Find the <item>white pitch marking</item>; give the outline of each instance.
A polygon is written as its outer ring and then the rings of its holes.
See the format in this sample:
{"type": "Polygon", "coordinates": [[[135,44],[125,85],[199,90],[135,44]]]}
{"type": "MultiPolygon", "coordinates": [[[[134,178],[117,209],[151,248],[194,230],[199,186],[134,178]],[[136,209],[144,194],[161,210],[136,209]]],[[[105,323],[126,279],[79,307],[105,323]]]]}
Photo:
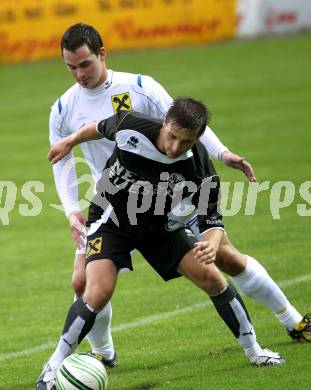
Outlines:
{"type": "Polygon", "coordinates": [[[5,355],[0,355],[0,362],[15,358],[26,356],[33,353],[40,352],[46,350],[50,348],[55,348],[56,344],[55,342],[50,341],[50,342],[43,344],[40,345],[36,347],[10,353],[9,353],[5,355]]]}
{"type": "MultiPolygon", "coordinates": [[[[188,313],[200,309],[208,307],[212,305],[212,301],[205,301],[183,308],[147,317],[140,320],[129,323],[123,324],[112,328],[112,332],[114,333],[150,324],[159,321],[167,319],[178,315],[188,313]]],[[[36,347],[10,353],[6,354],[0,355],[0,362],[2,362],[14,358],[30,355],[30,354],[40,352],[51,348],[55,348],[57,343],[52,341],[40,345],[36,347]]],[[[307,274],[290,280],[285,280],[278,283],[279,287],[286,287],[311,280],[311,274],[307,274]]]]}

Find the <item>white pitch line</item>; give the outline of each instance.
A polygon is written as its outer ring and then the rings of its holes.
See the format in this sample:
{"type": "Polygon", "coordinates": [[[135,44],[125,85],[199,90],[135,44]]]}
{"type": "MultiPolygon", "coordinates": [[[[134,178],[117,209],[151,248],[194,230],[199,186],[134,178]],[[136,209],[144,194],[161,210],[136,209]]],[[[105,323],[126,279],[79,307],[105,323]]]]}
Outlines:
{"type": "Polygon", "coordinates": [[[305,282],[310,280],[311,278],[311,274],[307,274],[302,276],[301,276],[294,279],[289,280],[285,280],[278,283],[279,287],[283,288],[286,287],[301,283],[301,282],[305,282]]]}
{"type": "MultiPolygon", "coordinates": [[[[112,328],[112,332],[114,333],[135,328],[153,323],[157,321],[161,321],[179,315],[191,312],[200,309],[208,307],[212,305],[212,301],[205,301],[183,308],[160,314],[147,317],[140,320],[129,323],[123,324],[112,328]]],[[[55,348],[57,342],[50,342],[43,344],[36,347],[23,350],[6,354],[0,355],[0,362],[2,362],[14,358],[30,355],[30,354],[40,352],[51,348],[55,348]]],[[[296,284],[305,282],[311,280],[311,274],[308,274],[289,280],[280,281],[278,284],[281,288],[292,286],[296,284]]]]}
{"type": "Polygon", "coordinates": [[[9,353],[5,355],[0,355],[0,362],[5,361],[9,359],[21,357],[26,356],[30,354],[40,352],[46,350],[50,348],[55,348],[56,344],[56,343],[51,341],[51,342],[46,343],[33,348],[27,349],[20,351],[9,353]]]}
{"type": "Polygon", "coordinates": [[[197,309],[199,309],[207,307],[212,305],[212,302],[207,300],[203,302],[172,311],[163,313],[156,315],[150,316],[134,322],[125,324],[122,324],[116,327],[112,327],[112,332],[114,333],[134,328],[150,324],[155,322],[158,321],[164,320],[175,316],[178,315],[191,312],[197,309]]]}

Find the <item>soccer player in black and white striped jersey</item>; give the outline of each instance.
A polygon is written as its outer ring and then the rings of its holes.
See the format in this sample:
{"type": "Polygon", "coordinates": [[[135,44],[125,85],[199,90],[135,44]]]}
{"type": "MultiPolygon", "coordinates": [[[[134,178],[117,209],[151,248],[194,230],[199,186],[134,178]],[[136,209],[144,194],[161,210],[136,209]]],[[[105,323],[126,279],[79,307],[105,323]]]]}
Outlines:
{"type": "Polygon", "coordinates": [[[147,261],[162,278],[166,281],[183,275],[209,295],[218,313],[232,332],[252,363],[256,365],[279,365],[285,362],[278,354],[260,347],[243,301],[235,289],[224,277],[215,264],[218,249],[224,234],[222,219],[217,207],[219,179],[211,163],[202,170],[202,162],[206,161],[204,147],[199,143],[199,138],[206,126],[209,117],[206,107],[201,103],[190,98],[175,99],[163,122],[134,112],[121,112],[105,120],[85,126],[75,133],[54,145],[49,154],[50,162],[55,163],[69,153],[74,146],[86,141],[105,137],[116,142],[116,147],[97,186],[97,194],[94,199],[98,211],[91,223],[88,233],[87,241],[86,276],[87,280],[85,293],[69,309],[63,332],[56,351],[49,360],[46,370],[55,371],[66,357],[72,353],[94,324],[97,313],[110,301],[116,284],[118,272],[125,267],[133,270],[130,253],[134,249],[138,249],[147,261]],[[200,229],[205,229],[202,241],[197,241],[191,230],[183,226],[173,228],[168,225],[168,217],[177,198],[181,201],[186,198],[192,198],[195,207],[204,199],[207,211],[200,222],[200,229]],[[204,183],[208,179],[216,185],[210,186],[207,192],[202,191],[204,183]],[[208,172],[209,177],[202,177],[202,172],[208,172]],[[163,191],[163,182],[168,183],[163,191]]]}

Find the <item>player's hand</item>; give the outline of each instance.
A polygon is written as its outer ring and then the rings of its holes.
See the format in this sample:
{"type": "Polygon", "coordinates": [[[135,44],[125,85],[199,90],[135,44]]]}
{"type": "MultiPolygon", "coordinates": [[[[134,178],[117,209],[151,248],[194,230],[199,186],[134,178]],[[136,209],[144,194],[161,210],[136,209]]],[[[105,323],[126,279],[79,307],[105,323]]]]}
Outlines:
{"type": "Polygon", "coordinates": [[[255,182],[256,180],[251,164],[247,162],[244,158],[237,155],[228,150],[222,153],[222,160],[224,164],[233,168],[238,169],[244,172],[250,182],[255,182]]]}
{"type": "Polygon", "coordinates": [[[52,145],[48,154],[48,160],[53,164],[57,163],[60,160],[70,152],[72,148],[71,144],[70,144],[66,138],[59,141],[52,145]]]}
{"type": "Polygon", "coordinates": [[[86,219],[82,212],[78,211],[73,211],[75,212],[70,213],[68,217],[70,225],[71,234],[77,248],[79,249],[83,248],[85,244],[86,232],[86,219]]]}
{"type": "Polygon", "coordinates": [[[217,249],[216,248],[213,244],[212,242],[205,240],[206,241],[201,241],[194,244],[194,250],[193,248],[194,255],[194,259],[200,262],[201,263],[209,264],[214,262],[216,258],[217,249]]]}

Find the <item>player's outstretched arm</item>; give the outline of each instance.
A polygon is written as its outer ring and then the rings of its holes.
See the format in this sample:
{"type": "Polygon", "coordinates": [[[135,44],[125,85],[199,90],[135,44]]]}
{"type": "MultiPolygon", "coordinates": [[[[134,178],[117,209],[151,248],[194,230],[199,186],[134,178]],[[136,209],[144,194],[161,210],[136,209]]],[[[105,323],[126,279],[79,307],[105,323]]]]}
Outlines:
{"type": "Polygon", "coordinates": [[[201,135],[200,140],[207,150],[210,155],[222,161],[226,165],[233,168],[241,170],[247,177],[250,182],[256,181],[256,179],[251,164],[247,162],[244,158],[237,155],[233,153],[225,146],[224,146],[220,140],[210,127],[207,126],[204,133],[201,135]]]}
{"type": "Polygon", "coordinates": [[[250,163],[245,160],[244,157],[241,157],[235,154],[228,150],[227,150],[222,153],[221,158],[224,164],[233,168],[241,170],[246,176],[250,182],[255,182],[256,178],[252,167],[250,163]]]}
{"type": "Polygon", "coordinates": [[[72,134],[59,141],[58,141],[51,146],[48,156],[48,160],[53,164],[57,163],[60,160],[67,155],[71,151],[73,147],[86,141],[99,139],[104,137],[103,135],[97,132],[96,122],[91,122],[72,134]]]}

